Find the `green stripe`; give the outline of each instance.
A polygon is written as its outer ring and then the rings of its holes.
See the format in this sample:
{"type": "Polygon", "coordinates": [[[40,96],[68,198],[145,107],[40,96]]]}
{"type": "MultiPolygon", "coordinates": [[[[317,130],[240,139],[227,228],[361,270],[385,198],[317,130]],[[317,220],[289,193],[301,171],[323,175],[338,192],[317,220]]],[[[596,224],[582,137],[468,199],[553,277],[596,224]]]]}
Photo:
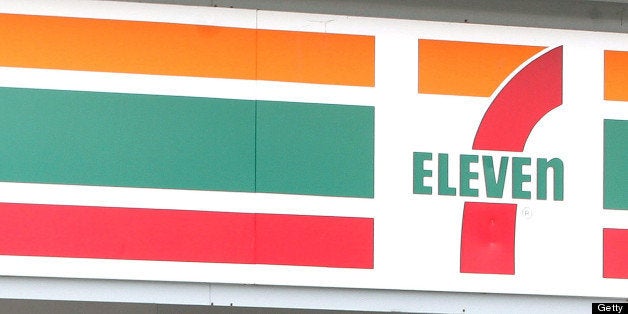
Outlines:
{"type": "Polygon", "coordinates": [[[255,101],[163,96],[6,88],[0,88],[0,181],[137,187],[239,191],[254,191],[254,163],[255,101]]]}
{"type": "Polygon", "coordinates": [[[256,191],[261,192],[337,196],[362,197],[373,198],[374,190],[374,108],[366,106],[353,106],[257,101],[257,122],[256,191]]]}
{"type": "Polygon", "coordinates": [[[604,209],[621,209],[628,210],[628,121],[624,120],[604,120],[604,209]]]}
{"type": "Polygon", "coordinates": [[[236,100],[167,96],[9,88],[0,88],[0,181],[63,184],[259,192],[358,197],[373,197],[374,107],[236,100]]]}

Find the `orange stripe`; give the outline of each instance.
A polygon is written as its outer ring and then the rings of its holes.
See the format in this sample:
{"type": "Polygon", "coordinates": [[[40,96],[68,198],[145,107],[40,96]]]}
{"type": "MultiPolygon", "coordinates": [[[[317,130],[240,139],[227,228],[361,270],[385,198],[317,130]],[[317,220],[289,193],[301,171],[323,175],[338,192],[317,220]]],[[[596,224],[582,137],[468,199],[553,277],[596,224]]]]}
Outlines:
{"type": "Polygon", "coordinates": [[[152,74],[250,79],[255,78],[255,30],[161,23],[39,16],[0,14],[0,36],[3,42],[0,52],[0,66],[38,68],[152,74]]]}
{"type": "Polygon", "coordinates": [[[165,75],[268,80],[329,84],[374,86],[374,36],[339,35],[299,32],[276,31],[180,24],[60,17],[7,14],[0,14],[0,36],[4,44],[0,47],[0,66],[165,75]],[[256,60],[256,45],[259,46],[259,60],[256,60]],[[259,76],[256,75],[256,61],[259,68],[259,76]]]}
{"type": "Polygon", "coordinates": [[[605,73],[604,90],[604,99],[607,100],[628,101],[628,52],[624,51],[605,51],[604,54],[605,62],[604,69],[605,73]]]}
{"type": "Polygon", "coordinates": [[[491,96],[497,87],[521,64],[546,47],[495,44],[433,40],[419,40],[419,74],[418,87],[419,93],[470,96],[481,96],[486,97],[491,96]]]}
{"type": "Polygon", "coordinates": [[[374,62],[375,58],[374,45],[375,40],[373,36],[365,36],[337,34],[260,30],[258,34],[258,51],[259,55],[258,74],[259,79],[268,80],[363,86],[374,86],[374,62]]]}

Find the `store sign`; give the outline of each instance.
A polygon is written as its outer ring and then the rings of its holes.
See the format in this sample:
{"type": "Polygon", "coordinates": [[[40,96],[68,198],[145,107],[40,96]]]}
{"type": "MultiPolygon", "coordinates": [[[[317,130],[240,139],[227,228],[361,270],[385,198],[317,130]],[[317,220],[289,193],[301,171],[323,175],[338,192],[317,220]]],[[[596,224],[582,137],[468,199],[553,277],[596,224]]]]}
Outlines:
{"type": "Polygon", "coordinates": [[[47,3],[11,3],[0,8],[0,142],[2,146],[0,177],[0,275],[183,281],[333,287],[623,297],[628,288],[628,48],[628,36],[621,34],[333,16],[185,6],[54,1],[47,3]]]}
{"type": "MultiPolygon", "coordinates": [[[[564,178],[564,167],[562,161],[557,158],[550,159],[540,158],[536,159],[536,175],[523,173],[523,167],[532,165],[531,158],[523,157],[500,157],[499,168],[495,168],[496,163],[493,156],[487,155],[459,155],[459,163],[461,167],[459,175],[459,187],[449,185],[449,156],[445,153],[438,153],[437,167],[438,171],[438,195],[463,196],[478,197],[480,188],[471,188],[471,182],[478,179],[481,173],[485,182],[485,189],[481,192],[490,198],[503,198],[506,180],[510,180],[512,187],[511,198],[524,199],[531,199],[533,192],[522,189],[525,182],[532,182],[536,184],[536,199],[547,200],[548,182],[548,172],[553,172],[553,200],[563,200],[564,178]],[[480,163],[481,156],[482,172],[474,172],[470,169],[472,164],[480,163]],[[508,169],[511,163],[512,170],[508,169]]],[[[414,152],[414,160],[417,166],[414,170],[415,185],[414,194],[434,194],[432,187],[423,185],[426,177],[432,177],[432,170],[426,170],[424,166],[426,160],[432,160],[434,154],[423,152],[414,152]]]]}

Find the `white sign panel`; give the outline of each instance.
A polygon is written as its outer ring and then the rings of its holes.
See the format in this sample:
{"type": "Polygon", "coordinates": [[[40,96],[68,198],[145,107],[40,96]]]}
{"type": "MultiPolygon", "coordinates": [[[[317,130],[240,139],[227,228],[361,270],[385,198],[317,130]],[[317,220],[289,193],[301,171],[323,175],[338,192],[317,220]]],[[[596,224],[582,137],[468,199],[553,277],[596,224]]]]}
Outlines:
{"type": "Polygon", "coordinates": [[[628,72],[628,35],[575,31],[445,23],[180,6],[78,1],[30,1],[5,3],[0,10],[0,144],[2,148],[0,178],[0,275],[206,282],[250,284],[615,297],[625,297],[628,290],[628,72]]]}

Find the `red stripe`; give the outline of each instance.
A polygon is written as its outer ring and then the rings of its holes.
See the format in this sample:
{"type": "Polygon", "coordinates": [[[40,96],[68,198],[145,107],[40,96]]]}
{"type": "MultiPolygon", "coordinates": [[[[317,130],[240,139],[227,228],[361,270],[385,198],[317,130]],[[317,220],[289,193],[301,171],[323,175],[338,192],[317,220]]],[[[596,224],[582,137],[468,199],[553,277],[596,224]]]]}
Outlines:
{"type": "Polygon", "coordinates": [[[463,217],[461,244],[461,254],[460,271],[464,273],[505,274],[514,274],[515,270],[514,252],[515,242],[515,224],[517,204],[480,203],[465,202],[463,217]]]}
{"type": "Polygon", "coordinates": [[[305,265],[316,266],[345,267],[373,268],[373,219],[312,216],[308,217],[289,215],[258,215],[257,219],[256,246],[256,255],[258,263],[265,264],[305,265]],[[327,252],[325,255],[320,252],[327,252]]]}
{"type": "Polygon", "coordinates": [[[118,259],[225,263],[264,264],[365,268],[373,268],[373,218],[357,218],[213,212],[51,205],[15,204],[0,203],[0,255],[118,259]]]}
{"type": "Polygon", "coordinates": [[[603,278],[615,278],[628,279],[628,229],[603,229],[603,278]]]}

